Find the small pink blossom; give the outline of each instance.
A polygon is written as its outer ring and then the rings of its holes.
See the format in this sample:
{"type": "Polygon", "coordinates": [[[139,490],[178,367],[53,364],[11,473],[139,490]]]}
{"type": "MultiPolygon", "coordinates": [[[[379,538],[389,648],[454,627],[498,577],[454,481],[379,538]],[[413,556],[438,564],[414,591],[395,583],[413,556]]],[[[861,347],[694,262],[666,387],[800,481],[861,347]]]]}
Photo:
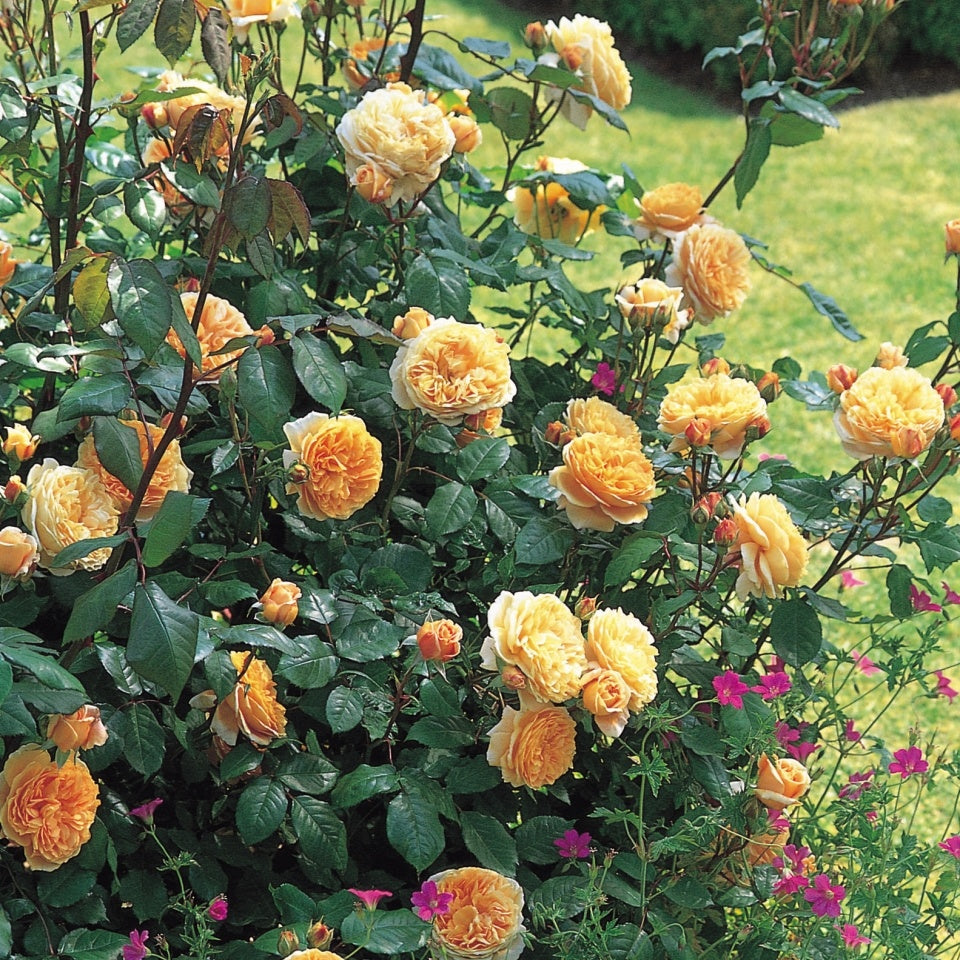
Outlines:
{"type": "Polygon", "coordinates": [[[960,835],[954,835],[939,843],[938,846],[954,857],[960,860],[960,835]]]}
{"type": "Polygon", "coordinates": [[[843,924],[842,927],[836,925],[836,928],[841,934],[843,940],[846,947],[853,949],[865,944],[872,942],[870,938],[860,935],[857,927],[853,924],[843,924]]]}
{"type": "Polygon", "coordinates": [[[225,896],[219,895],[210,902],[206,912],[210,918],[215,921],[222,921],[226,919],[228,915],[228,902],[225,896]]]}
{"type": "Polygon", "coordinates": [[[742,681],[739,674],[732,670],[727,669],[721,674],[713,678],[712,683],[720,705],[730,705],[737,709],[743,709],[743,695],[750,692],[750,687],[742,681]]]}
{"type": "Polygon", "coordinates": [[[871,789],[873,786],[874,769],[871,769],[863,773],[855,773],[851,774],[848,784],[843,787],[839,793],[839,798],[847,798],[853,800],[858,800],[865,790],[871,789]]]}
{"type": "Polygon", "coordinates": [[[941,585],[945,593],[944,604],[960,604],[960,593],[952,590],[947,582],[942,582],[941,585]]]}
{"type": "Polygon", "coordinates": [[[860,670],[865,676],[872,676],[881,672],[881,668],[876,665],[866,654],[861,654],[855,649],[850,651],[850,657],[856,668],[860,670]]]}
{"type": "Polygon", "coordinates": [[[771,829],[778,832],[782,832],[789,829],[791,824],[789,818],[785,812],[771,808],[767,809],[768,822],[771,829]]]}
{"type": "Polygon", "coordinates": [[[428,923],[438,916],[444,916],[449,913],[454,896],[453,892],[439,892],[435,881],[427,880],[421,886],[420,890],[411,895],[411,901],[419,918],[428,923]]]}
{"type": "Polygon", "coordinates": [[[953,699],[958,695],[958,691],[951,686],[952,680],[941,671],[937,670],[935,674],[938,680],[937,687],[935,693],[938,695],[947,697],[948,701],[952,703],[953,699]]]}
{"type": "MultiPolygon", "coordinates": [[[[612,396],[616,388],[616,372],[610,365],[602,361],[598,363],[596,371],[591,379],[591,383],[599,393],[608,396],[612,396]]],[[[624,389],[621,385],[620,392],[624,389]]]]}
{"type": "Polygon", "coordinates": [[[348,888],[364,905],[368,910],[375,910],[380,900],[393,895],[391,892],[374,889],[375,890],[363,890],[352,888],[348,888]]]}
{"type": "Polygon", "coordinates": [[[791,896],[809,887],[809,879],[801,874],[789,872],[777,880],[773,883],[772,892],[775,896],[791,896]]]}
{"type": "Polygon", "coordinates": [[[777,671],[761,677],[758,684],[750,688],[754,692],[759,693],[764,701],[772,700],[788,692],[792,688],[792,683],[787,673],[783,671],[777,671]]]}
{"type": "Polygon", "coordinates": [[[844,886],[831,884],[830,879],[827,874],[818,874],[812,881],[809,887],[804,890],[804,897],[810,905],[811,911],[818,916],[840,917],[840,902],[845,898],[846,892],[844,886]]]}
{"type": "Polygon", "coordinates": [[[134,930],[129,933],[129,944],[124,944],[121,948],[121,952],[123,960],[143,960],[150,952],[146,945],[150,933],[146,930],[140,931],[134,930]]]}
{"type": "Polygon", "coordinates": [[[910,599],[914,610],[918,612],[942,612],[942,606],[933,602],[931,596],[926,592],[919,589],[915,584],[911,584],[910,589],[910,599]]]}
{"type": "Polygon", "coordinates": [[[129,815],[140,819],[147,823],[152,823],[155,811],[163,802],[162,798],[156,798],[130,810],[129,815]]]}
{"type": "Polygon", "coordinates": [[[889,763],[888,770],[891,774],[897,773],[904,779],[915,773],[925,773],[929,768],[929,764],[923,757],[921,749],[915,745],[894,752],[894,762],[889,763]]]}
{"type": "Polygon", "coordinates": [[[872,824],[876,823],[878,819],[878,814],[876,810],[868,811],[865,815],[866,819],[872,824]]]}
{"type": "Polygon", "coordinates": [[[844,734],[845,739],[851,742],[859,742],[862,736],[860,732],[856,731],[853,719],[848,719],[846,722],[844,734]]]}
{"type": "Polygon", "coordinates": [[[844,570],[841,575],[841,581],[842,587],[851,589],[865,585],[865,581],[859,579],[852,570],[844,570]]]}
{"type": "Polygon", "coordinates": [[[811,725],[801,721],[796,729],[779,720],[775,726],[775,735],[778,742],[792,758],[804,763],[811,754],[820,748],[816,742],[801,740],[804,730],[811,725]]]}
{"type": "Polygon", "coordinates": [[[783,461],[787,461],[788,457],[784,454],[780,453],[767,453],[763,452],[758,455],[758,462],[764,462],[770,460],[783,461]]]}
{"type": "Polygon", "coordinates": [[[560,857],[572,859],[584,859],[589,858],[591,851],[590,847],[591,837],[589,833],[580,833],[572,828],[566,831],[562,837],[553,840],[553,845],[557,847],[560,857]]]}

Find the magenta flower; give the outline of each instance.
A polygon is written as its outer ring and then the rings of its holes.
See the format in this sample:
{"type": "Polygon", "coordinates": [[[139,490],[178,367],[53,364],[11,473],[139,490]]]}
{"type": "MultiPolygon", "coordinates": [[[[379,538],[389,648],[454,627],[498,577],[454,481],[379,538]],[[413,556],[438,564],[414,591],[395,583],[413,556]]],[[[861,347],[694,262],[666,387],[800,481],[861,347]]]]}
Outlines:
{"type": "Polygon", "coordinates": [[[910,599],[914,610],[918,612],[942,612],[942,606],[933,602],[931,596],[926,592],[919,589],[915,584],[911,584],[910,589],[910,599]]]}
{"type": "Polygon", "coordinates": [[[134,930],[130,932],[129,938],[130,942],[121,946],[121,952],[123,960],[143,960],[150,952],[146,945],[149,934],[147,930],[140,931],[134,930]]]}
{"type": "Polygon", "coordinates": [[[854,721],[855,720],[849,719],[846,722],[844,734],[845,739],[851,742],[856,742],[860,741],[862,736],[861,733],[855,730],[854,721]]]}
{"type": "MultiPolygon", "coordinates": [[[[612,396],[616,388],[616,372],[610,365],[602,361],[598,363],[596,371],[591,379],[591,384],[596,388],[597,392],[607,396],[612,396]]],[[[619,388],[622,392],[623,387],[619,388]]]]}
{"type": "Polygon", "coordinates": [[[793,728],[784,722],[778,721],[775,726],[775,735],[778,742],[790,756],[804,764],[808,757],[820,747],[816,742],[801,740],[802,733],[811,724],[804,722],[800,722],[797,728],[793,728]]]}
{"type": "Polygon", "coordinates": [[[827,874],[818,874],[804,891],[804,897],[810,905],[811,911],[818,916],[840,917],[840,903],[845,897],[845,888],[841,885],[832,885],[827,874]]]}
{"type": "Polygon", "coordinates": [[[368,910],[375,910],[380,900],[393,895],[391,892],[378,890],[363,890],[352,888],[348,888],[364,905],[368,910]]]}
{"type": "Polygon", "coordinates": [[[850,657],[856,668],[860,670],[865,676],[872,676],[882,671],[866,654],[861,654],[855,649],[850,651],[850,657]]]}
{"type": "Polygon", "coordinates": [[[946,582],[942,582],[942,587],[945,592],[944,603],[947,604],[960,604],[960,593],[953,591],[946,582]]]}
{"type": "Polygon", "coordinates": [[[859,799],[863,792],[873,787],[872,781],[874,774],[874,770],[870,769],[864,773],[852,773],[847,784],[839,792],[839,798],[848,798],[854,800],[859,799]]]}
{"type": "Polygon", "coordinates": [[[129,815],[140,819],[149,824],[153,822],[154,814],[156,810],[163,802],[162,798],[156,798],[130,810],[129,815]]]}
{"type": "Polygon", "coordinates": [[[873,810],[874,811],[868,811],[865,815],[866,819],[872,824],[876,823],[878,819],[878,815],[877,811],[873,810]]]}
{"type": "Polygon", "coordinates": [[[721,674],[713,678],[712,684],[721,705],[730,705],[737,709],[743,709],[743,695],[750,692],[750,687],[744,683],[736,672],[728,669],[721,674]]]}
{"type": "Polygon", "coordinates": [[[590,847],[591,837],[589,833],[580,833],[572,828],[566,831],[562,837],[553,840],[553,845],[557,847],[559,856],[570,859],[584,859],[589,858],[591,851],[590,847]]]}
{"type": "Polygon", "coordinates": [[[840,932],[845,945],[849,948],[855,948],[861,945],[872,942],[870,938],[860,935],[857,927],[853,924],[843,924],[842,927],[836,925],[836,929],[840,932]]]}
{"type": "Polygon", "coordinates": [[[939,843],[938,846],[954,857],[960,860],[960,835],[954,835],[939,843]]]}
{"type": "Polygon", "coordinates": [[[921,749],[915,746],[911,746],[894,752],[894,762],[889,763],[888,770],[891,774],[898,773],[904,779],[913,774],[926,772],[929,768],[928,762],[924,760],[921,749]]]}
{"type": "Polygon", "coordinates": [[[773,883],[772,892],[775,896],[791,896],[802,890],[808,888],[810,883],[807,877],[802,874],[796,874],[789,871],[773,883]]]}
{"type": "Polygon", "coordinates": [[[937,687],[935,693],[938,695],[947,697],[950,703],[958,695],[958,691],[951,686],[952,680],[941,671],[937,670],[935,674],[938,679],[937,687]]]}
{"type": "Polygon", "coordinates": [[[789,818],[785,812],[771,808],[767,809],[768,822],[771,829],[781,832],[790,828],[790,822],[789,818]]]}
{"type": "Polygon", "coordinates": [[[449,913],[454,894],[450,892],[439,892],[436,883],[430,879],[422,883],[421,889],[411,895],[411,901],[419,918],[426,922],[430,922],[437,916],[443,916],[449,913]]]}
{"type": "Polygon", "coordinates": [[[759,693],[764,701],[772,700],[788,692],[793,685],[787,673],[781,670],[761,677],[758,684],[750,688],[754,692],[759,693]]]}
{"type": "Polygon", "coordinates": [[[860,580],[852,571],[844,570],[841,575],[841,583],[844,588],[849,588],[851,589],[865,585],[865,581],[860,580]]]}
{"type": "Polygon", "coordinates": [[[207,913],[210,918],[215,921],[222,921],[226,919],[228,914],[228,902],[225,896],[219,895],[211,901],[207,909],[207,913]]]}

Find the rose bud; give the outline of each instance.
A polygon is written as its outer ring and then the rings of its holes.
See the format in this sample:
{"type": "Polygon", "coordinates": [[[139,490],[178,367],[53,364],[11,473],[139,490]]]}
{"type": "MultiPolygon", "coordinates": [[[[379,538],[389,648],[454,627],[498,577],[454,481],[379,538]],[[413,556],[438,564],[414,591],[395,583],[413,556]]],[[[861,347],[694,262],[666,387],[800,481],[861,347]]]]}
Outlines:
{"type": "Polygon", "coordinates": [[[811,782],[810,777],[804,765],[795,759],[787,758],[770,760],[764,753],[759,760],[757,785],[754,794],[768,809],[781,810],[800,801],[809,788],[811,782]]]}
{"type": "Polygon", "coordinates": [[[835,364],[828,369],[826,373],[827,384],[833,392],[839,394],[851,387],[858,377],[858,372],[856,369],[843,364],[835,364]]]}
{"type": "Polygon", "coordinates": [[[428,661],[447,662],[459,654],[460,650],[460,644],[463,634],[462,628],[448,619],[443,619],[434,621],[427,621],[419,629],[417,633],[417,644],[423,659],[428,661]]]}
{"type": "Polygon", "coordinates": [[[940,383],[935,386],[935,389],[943,401],[944,408],[948,409],[954,405],[957,401],[958,397],[956,390],[950,385],[945,383],[940,383]]]}
{"type": "Polygon", "coordinates": [[[300,588],[294,584],[283,580],[279,578],[275,578],[259,600],[260,612],[262,619],[280,628],[288,626],[297,618],[299,612],[297,602],[303,594],[300,588]]]}
{"type": "Polygon", "coordinates": [[[86,704],[70,715],[55,714],[50,717],[47,729],[47,737],[54,742],[58,749],[65,753],[79,749],[87,749],[105,744],[108,738],[108,732],[102,722],[99,707],[86,704]]]}

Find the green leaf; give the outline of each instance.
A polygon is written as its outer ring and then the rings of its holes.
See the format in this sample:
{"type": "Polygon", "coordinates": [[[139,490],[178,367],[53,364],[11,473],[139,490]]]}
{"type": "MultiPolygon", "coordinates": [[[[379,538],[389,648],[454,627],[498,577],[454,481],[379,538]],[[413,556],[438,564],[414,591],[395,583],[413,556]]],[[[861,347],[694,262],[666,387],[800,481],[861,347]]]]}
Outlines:
{"type": "Polygon", "coordinates": [[[463,38],[458,45],[462,51],[477,54],[495,59],[501,59],[511,56],[511,45],[505,41],[496,41],[472,36],[463,38]]]}
{"type": "Polygon", "coordinates": [[[811,122],[835,128],[841,126],[836,118],[824,104],[789,87],[783,86],[779,92],[779,98],[782,105],[791,112],[798,115],[811,122]]]}
{"type": "Polygon", "coordinates": [[[533,120],[536,111],[531,96],[519,88],[508,86],[500,86],[488,91],[485,98],[477,104],[481,111],[476,114],[482,121],[488,119],[484,114],[489,114],[490,122],[509,139],[522,141],[531,133],[533,120]]]}
{"type": "MultiPolygon", "coordinates": [[[[252,743],[238,742],[227,754],[221,762],[218,771],[221,782],[228,782],[254,770],[261,766],[263,759],[262,753],[252,743]]],[[[236,677],[236,671],[233,671],[233,681],[236,677]]]]}
{"type": "Polygon", "coordinates": [[[158,511],[152,519],[142,550],[142,562],[149,567],[159,566],[168,559],[198,525],[210,504],[210,500],[171,490],[167,492],[158,511]]]}
{"type": "Polygon", "coordinates": [[[811,661],[819,654],[822,643],[822,628],[818,615],[808,601],[798,598],[781,602],[775,606],[770,622],[770,635],[774,651],[789,665],[799,667],[811,661]]]}
{"type": "Polygon", "coordinates": [[[772,134],[769,121],[764,118],[752,118],[749,125],[747,139],[743,152],[737,165],[734,179],[737,207],[742,207],[743,200],[757,182],[761,169],[769,154],[772,142],[772,134]]]}
{"type": "Polygon", "coordinates": [[[329,345],[312,334],[306,332],[302,332],[291,339],[293,366],[298,379],[312,398],[335,414],[339,413],[347,392],[347,381],[343,366],[329,345]]]}
{"type": "Polygon", "coordinates": [[[73,602],[69,618],[64,629],[63,642],[69,643],[91,636],[97,631],[105,628],[116,614],[120,603],[132,592],[137,581],[137,563],[131,559],[123,567],[106,579],[96,584],[89,590],[73,602]]]}
{"type": "Polygon", "coordinates": [[[84,688],[80,681],[58,663],[53,655],[31,646],[37,643],[39,638],[17,628],[3,627],[0,630],[0,656],[10,663],[27,671],[46,687],[57,690],[84,692],[84,688]]]}
{"type": "Polygon", "coordinates": [[[94,871],[76,868],[72,862],[63,865],[53,872],[40,874],[37,879],[37,893],[44,905],[57,908],[71,906],[90,893],[96,881],[96,875],[94,871]]]}
{"type": "Polygon", "coordinates": [[[267,437],[282,439],[282,426],[289,416],[296,392],[296,384],[292,368],[281,350],[275,346],[245,349],[238,362],[237,375],[240,399],[247,413],[262,429],[267,437]]]}
{"type": "Polygon", "coordinates": [[[657,537],[646,536],[641,533],[634,533],[627,537],[611,559],[604,576],[604,587],[621,586],[628,582],[662,546],[662,540],[657,537]]]}
{"type": "Polygon", "coordinates": [[[563,558],[575,542],[575,534],[572,528],[555,520],[542,519],[536,518],[526,523],[520,530],[516,537],[515,548],[518,563],[537,565],[555,563],[563,558]]]}
{"type": "Polygon", "coordinates": [[[96,550],[114,547],[125,542],[129,537],[125,534],[119,534],[107,537],[89,538],[69,545],[59,552],[50,563],[50,569],[64,569],[76,561],[85,557],[96,550]]]}
{"type": "Polygon", "coordinates": [[[467,525],[476,511],[478,503],[477,497],[472,488],[452,481],[442,486],[435,492],[426,506],[425,515],[427,531],[431,536],[440,537],[454,533],[467,525]]]}
{"type": "Polygon", "coordinates": [[[772,111],[771,128],[772,143],[779,146],[791,147],[822,139],[824,135],[824,127],[820,124],[808,120],[795,113],[772,111]]]}
{"type": "Polygon", "coordinates": [[[469,443],[458,455],[456,462],[457,473],[464,482],[468,483],[493,476],[502,468],[509,458],[510,448],[508,441],[504,438],[481,437],[469,443]]]}
{"type": "Polygon", "coordinates": [[[166,746],[164,732],[148,706],[142,703],[136,703],[123,711],[119,729],[124,745],[124,755],[132,768],[145,776],[150,776],[158,770],[162,764],[166,746]]]}
{"type": "Polygon", "coordinates": [[[276,777],[286,788],[313,795],[323,794],[331,790],[338,778],[338,770],[331,762],[321,755],[310,753],[299,753],[282,762],[277,769],[276,777]]]}
{"type": "Polygon", "coordinates": [[[98,417],[94,419],[93,429],[94,443],[97,456],[105,470],[123,483],[131,493],[137,489],[143,472],[143,462],[141,458],[139,435],[134,427],[112,417],[98,417]]]}
{"type": "Polygon", "coordinates": [[[229,22],[220,9],[216,7],[209,7],[201,28],[201,47],[204,59],[213,71],[221,87],[226,86],[231,61],[231,55],[229,41],[229,22]]]}
{"type": "Polygon", "coordinates": [[[153,356],[164,341],[171,324],[171,309],[168,288],[159,271],[152,262],[140,259],[128,262],[117,258],[110,262],[107,274],[107,284],[110,291],[113,310],[124,332],[149,356],[153,356]]]}
{"type": "Polygon", "coordinates": [[[136,586],[126,657],[129,663],[140,676],[160,685],[176,702],[192,669],[198,642],[199,622],[196,614],[169,598],[155,581],[148,581],[146,586],[136,586]]]}
{"type": "Polygon", "coordinates": [[[75,278],[72,289],[74,301],[83,318],[86,330],[92,330],[101,324],[113,319],[114,315],[109,290],[107,284],[107,275],[111,259],[104,257],[100,257],[87,263],[75,278]]]}
{"type": "Polygon", "coordinates": [[[282,785],[273,779],[262,777],[255,780],[245,788],[238,801],[236,811],[236,823],[240,837],[245,844],[256,844],[268,838],[278,829],[286,814],[288,805],[286,793],[282,785]]]}
{"type": "Polygon", "coordinates": [[[817,312],[830,319],[832,324],[837,331],[848,340],[855,342],[865,338],[856,330],[843,310],[839,307],[834,299],[816,290],[809,282],[799,284],[799,289],[808,297],[817,312]]]}
{"type": "Polygon", "coordinates": [[[161,0],[154,31],[155,46],[173,67],[190,45],[196,24],[196,10],[193,0],[161,0]]]}
{"type": "Polygon", "coordinates": [[[311,797],[295,796],[292,801],[291,810],[291,821],[300,844],[301,851],[309,860],[336,870],[343,870],[348,862],[346,828],[329,804],[311,797]]]}
{"type": "Polygon", "coordinates": [[[121,373],[83,377],[74,382],[64,393],[61,399],[57,415],[59,421],[75,420],[83,416],[108,415],[116,414],[126,407],[131,395],[130,383],[121,373]]]}
{"type": "Polygon", "coordinates": [[[58,956],[75,960],[116,960],[122,946],[129,943],[129,937],[105,930],[91,930],[80,928],[72,930],[63,937],[57,950],[58,956]]]}
{"type": "Polygon", "coordinates": [[[481,82],[465,71],[453,55],[444,49],[423,43],[416,52],[416,60],[412,72],[432,86],[445,90],[466,89],[479,95],[482,89],[481,82]]]}
{"type": "Polygon", "coordinates": [[[126,214],[134,225],[152,237],[156,237],[166,219],[166,207],[162,195],[150,185],[134,181],[128,181],[123,188],[123,201],[126,214]]]}
{"type": "Polygon", "coordinates": [[[318,689],[327,685],[336,674],[339,661],[333,648],[315,636],[300,636],[297,641],[302,645],[302,649],[295,653],[284,653],[279,660],[276,674],[304,689],[318,689]]]}
{"type": "Polygon", "coordinates": [[[118,895],[122,901],[130,903],[139,924],[146,920],[159,917],[167,905],[167,891],[162,879],[157,871],[150,869],[132,869],[120,879],[118,895]]]}
{"type": "Polygon", "coordinates": [[[535,890],[530,899],[530,911],[533,916],[542,915],[569,919],[583,912],[588,894],[583,877],[576,875],[551,877],[535,890]]]}
{"type": "Polygon", "coordinates": [[[447,717],[425,716],[414,722],[407,734],[408,739],[428,746],[448,749],[472,744],[476,738],[472,724],[464,716],[451,716],[447,717]]]}
{"type": "Polygon", "coordinates": [[[476,858],[479,864],[509,877],[515,877],[518,860],[517,843],[497,818],[477,812],[468,810],[461,814],[460,821],[463,833],[464,844],[476,858]]]}
{"type": "Polygon", "coordinates": [[[406,295],[408,303],[419,306],[436,316],[447,317],[460,317],[466,315],[471,301],[469,280],[463,270],[441,259],[433,260],[424,254],[419,254],[406,273],[406,295]]]}
{"type": "Polygon", "coordinates": [[[604,942],[608,960],[654,960],[655,954],[649,935],[641,930],[638,926],[632,923],[619,924],[610,931],[604,942]]]}
{"type": "Polygon", "coordinates": [[[395,792],[400,786],[395,767],[388,765],[372,766],[361,763],[356,769],[342,776],[332,791],[331,800],[338,806],[345,809],[355,806],[372,797],[382,794],[395,792]]]}
{"type": "Polygon", "coordinates": [[[557,816],[543,815],[531,817],[520,824],[515,833],[515,838],[520,856],[523,861],[540,865],[556,864],[558,860],[558,851],[553,841],[562,837],[565,832],[573,827],[573,822],[557,816]]]}
{"type": "Polygon", "coordinates": [[[913,580],[912,574],[909,568],[901,564],[893,564],[887,574],[886,582],[891,614],[901,620],[910,618],[914,613],[910,595],[910,590],[913,580]]]}
{"type": "Polygon", "coordinates": [[[246,175],[226,191],[223,196],[223,209],[229,221],[240,236],[248,241],[265,231],[270,218],[271,196],[269,187],[263,179],[246,175]]]}
{"type": "Polygon", "coordinates": [[[0,705],[5,701],[11,690],[13,685],[13,673],[11,665],[5,660],[0,660],[0,705]]]}
{"type": "Polygon", "coordinates": [[[948,527],[931,525],[918,537],[918,543],[927,573],[931,572],[935,569],[945,570],[953,563],[960,559],[960,537],[958,533],[960,527],[956,526],[948,527]]]}
{"type": "Polygon", "coordinates": [[[164,175],[177,190],[195,203],[201,206],[219,210],[221,202],[221,198],[219,189],[210,177],[197,171],[196,167],[185,161],[173,163],[161,163],[161,169],[164,175]]]}
{"type": "Polygon", "coordinates": [[[126,5],[121,13],[117,23],[117,39],[121,52],[126,51],[135,41],[141,37],[153,21],[159,4],[159,0],[131,0],[126,5]]]}
{"type": "Polygon", "coordinates": [[[327,701],[326,708],[326,717],[334,733],[343,733],[355,728],[363,718],[363,701],[359,693],[347,687],[340,686],[332,691],[327,701]]]}
{"type": "Polygon", "coordinates": [[[707,888],[701,883],[691,876],[685,876],[679,878],[676,882],[664,888],[664,893],[668,899],[679,905],[692,910],[700,910],[708,906],[712,905],[713,901],[707,888]]]}
{"type": "Polygon", "coordinates": [[[425,945],[433,926],[421,920],[410,910],[385,910],[352,912],[345,917],[339,931],[341,937],[347,943],[362,947],[368,951],[393,957],[417,951],[425,945]]]}
{"type": "Polygon", "coordinates": [[[424,871],[444,850],[444,834],[436,809],[420,794],[405,788],[388,803],[386,825],[388,841],[399,854],[418,871],[424,871]]]}
{"type": "Polygon", "coordinates": [[[917,506],[917,515],[926,523],[945,523],[951,519],[953,510],[951,502],[947,499],[930,495],[924,498],[917,506]]]}
{"type": "MultiPolygon", "coordinates": [[[[168,288],[171,306],[171,323],[174,331],[183,345],[187,355],[197,368],[202,368],[202,352],[197,335],[185,313],[181,298],[174,289],[168,288]]],[[[179,388],[176,392],[179,396],[179,388]]]]}

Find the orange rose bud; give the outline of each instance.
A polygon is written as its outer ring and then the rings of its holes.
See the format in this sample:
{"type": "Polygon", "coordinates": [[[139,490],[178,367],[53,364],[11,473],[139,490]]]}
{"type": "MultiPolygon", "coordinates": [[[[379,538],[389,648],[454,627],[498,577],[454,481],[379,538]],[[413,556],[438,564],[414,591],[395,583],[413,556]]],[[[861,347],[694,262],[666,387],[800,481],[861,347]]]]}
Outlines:
{"type": "Polygon", "coordinates": [[[501,679],[505,686],[513,690],[523,690],[526,686],[526,677],[520,669],[511,665],[507,665],[503,670],[501,674],[501,679]]]}
{"type": "Polygon", "coordinates": [[[771,430],[771,423],[768,417],[764,415],[753,418],[748,424],[745,431],[745,441],[748,442],[762,438],[771,430]]]}
{"type": "Polygon", "coordinates": [[[960,413],[951,419],[949,426],[951,438],[955,441],[960,443],[960,413]]]}
{"type": "Polygon", "coordinates": [[[684,434],[688,442],[691,446],[698,447],[707,446],[710,442],[712,431],[712,425],[709,419],[701,417],[694,417],[685,428],[684,434]]]}
{"type": "Polygon", "coordinates": [[[331,944],[333,937],[333,929],[329,927],[321,920],[313,923],[307,930],[307,940],[310,948],[317,950],[324,950],[331,944]]]}
{"type": "Polygon", "coordinates": [[[768,403],[774,401],[782,392],[782,387],[780,383],[779,376],[774,372],[768,372],[758,381],[756,385],[763,399],[768,403]]]}
{"type": "Polygon", "coordinates": [[[302,484],[306,482],[310,479],[310,470],[308,466],[302,462],[296,462],[290,466],[286,474],[287,482],[295,484],[302,484]]]}
{"type": "Polygon", "coordinates": [[[463,422],[465,427],[470,430],[479,430],[489,433],[501,426],[503,415],[503,409],[498,407],[493,407],[479,413],[466,415],[463,422]]]}
{"type": "MultiPolygon", "coordinates": [[[[167,412],[161,418],[160,425],[165,432],[172,421],[173,417],[172,413],[167,412]]],[[[185,431],[188,424],[188,418],[185,416],[181,416],[175,436],[179,436],[185,431]]]]}
{"type": "Polygon", "coordinates": [[[948,384],[944,383],[938,383],[934,388],[941,397],[943,401],[945,409],[949,409],[957,402],[958,398],[956,390],[948,384]]]}
{"type": "Polygon", "coordinates": [[[448,619],[424,622],[417,633],[417,644],[423,659],[428,661],[447,662],[459,654],[460,650],[460,644],[463,634],[462,628],[448,619]]]}
{"type": "Polygon", "coordinates": [[[892,445],[895,455],[907,459],[916,457],[930,444],[924,432],[905,427],[898,430],[896,434],[892,439],[892,445]]]}
{"type": "Polygon", "coordinates": [[[11,477],[5,486],[4,491],[4,497],[7,502],[12,503],[16,503],[19,498],[26,493],[27,488],[19,476],[16,475],[11,477]]]}
{"type": "Polygon", "coordinates": [[[539,21],[527,23],[524,32],[524,41],[527,46],[536,53],[542,50],[547,44],[547,35],[543,24],[539,21]]]}
{"type": "Polygon", "coordinates": [[[725,547],[735,543],[738,537],[738,527],[735,520],[731,517],[726,517],[718,523],[713,535],[714,543],[719,547],[725,547]]]}
{"type": "Polygon", "coordinates": [[[755,789],[755,795],[768,809],[781,810],[800,801],[809,788],[811,782],[809,774],[803,764],[792,758],[779,759],[775,757],[771,760],[764,753],[759,759],[757,785],[755,789]]]}
{"type": "Polygon", "coordinates": [[[481,145],[482,139],[482,132],[477,122],[471,117],[458,115],[451,117],[448,121],[455,135],[454,152],[463,154],[471,152],[481,145]]]}
{"type": "Polygon", "coordinates": [[[583,596],[576,603],[574,610],[575,616],[584,621],[588,620],[597,610],[597,603],[598,597],[583,596]]]}
{"type": "Polygon", "coordinates": [[[725,359],[718,357],[713,357],[705,362],[701,367],[701,372],[704,377],[708,377],[717,374],[724,374],[729,376],[731,371],[730,365],[725,359]]]}
{"type": "Polygon", "coordinates": [[[258,337],[257,344],[258,347],[267,346],[272,344],[276,341],[276,336],[273,330],[268,325],[264,325],[256,331],[255,331],[258,337]]]}
{"type": "Polygon", "coordinates": [[[16,580],[28,578],[39,560],[39,545],[35,537],[14,526],[7,526],[0,529],[0,575],[16,580]]]}
{"type": "Polygon", "coordinates": [[[357,193],[368,202],[378,204],[386,203],[390,199],[393,189],[393,181],[377,167],[373,164],[367,163],[358,167],[355,176],[357,193]]]}
{"type": "Polygon", "coordinates": [[[960,254],[960,218],[949,221],[945,226],[945,250],[947,255],[956,255],[960,254]]]}
{"type": "Polygon", "coordinates": [[[839,394],[850,388],[856,380],[858,376],[857,370],[844,364],[835,364],[828,369],[826,373],[827,384],[833,392],[839,394]]]}
{"type": "Polygon", "coordinates": [[[546,427],[544,436],[546,441],[557,446],[563,446],[575,439],[576,435],[567,425],[560,421],[552,421],[546,427]]]}
{"type": "Polygon", "coordinates": [[[571,71],[575,73],[581,67],[584,57],[583,51],[577,45],[566,45],[560,52],[560,58],[571,71]]]}
{"type": "Polygon", "coordinates": [[[15,458],[21,463],[32,458],[36,452],[37,447],[41,441],[40,437],[32,434],[28,428],[22,424],[17,424],[6,428],[7,435],[2,445],[3,451],[8,457],[15,458]]]}
{"type": "Polygon", "coordinates": [[[283,580],[279,578],[275,578],[259,600],[261,607],[260,615],[265,620],[280,628],[288,626],[294,622],[299,612],[297,602],[303,594],[300,588],[294,584],[283,580]]]}
{"type": "Polygon", "coordinates": [[[406,313],[395,318],[392,328],[393,334],[401,339],[413,339],[433,322],[435,317],[423,308],[414,306],[408,309],[406,313]]]}
{"type": "Polygon", "coordinates": [[[285,958],[289,956],[300,949],[300,942],[296,932],[291,929],[286,928],[281,930],[278,936],[278,944],[277,951],[280,956],[285,958]]]}
{"type": "Polygon", "coordinates": [[[101,720],[99,707],[86,704],[70,715],[55,714],[50,717],[47,730],[47,738],[52,740],[59,750],[65,753],[79,749],[87,749],[105,744],[108,738],[108,732],[101,720]]]}
{"type": "Polygon", "coordinates": [[[159,129],[167,124],[167,115],[166,110],[162,103],[147,103],[141,110],[141,115],[147,125],[153,129],[159,129]]]}

